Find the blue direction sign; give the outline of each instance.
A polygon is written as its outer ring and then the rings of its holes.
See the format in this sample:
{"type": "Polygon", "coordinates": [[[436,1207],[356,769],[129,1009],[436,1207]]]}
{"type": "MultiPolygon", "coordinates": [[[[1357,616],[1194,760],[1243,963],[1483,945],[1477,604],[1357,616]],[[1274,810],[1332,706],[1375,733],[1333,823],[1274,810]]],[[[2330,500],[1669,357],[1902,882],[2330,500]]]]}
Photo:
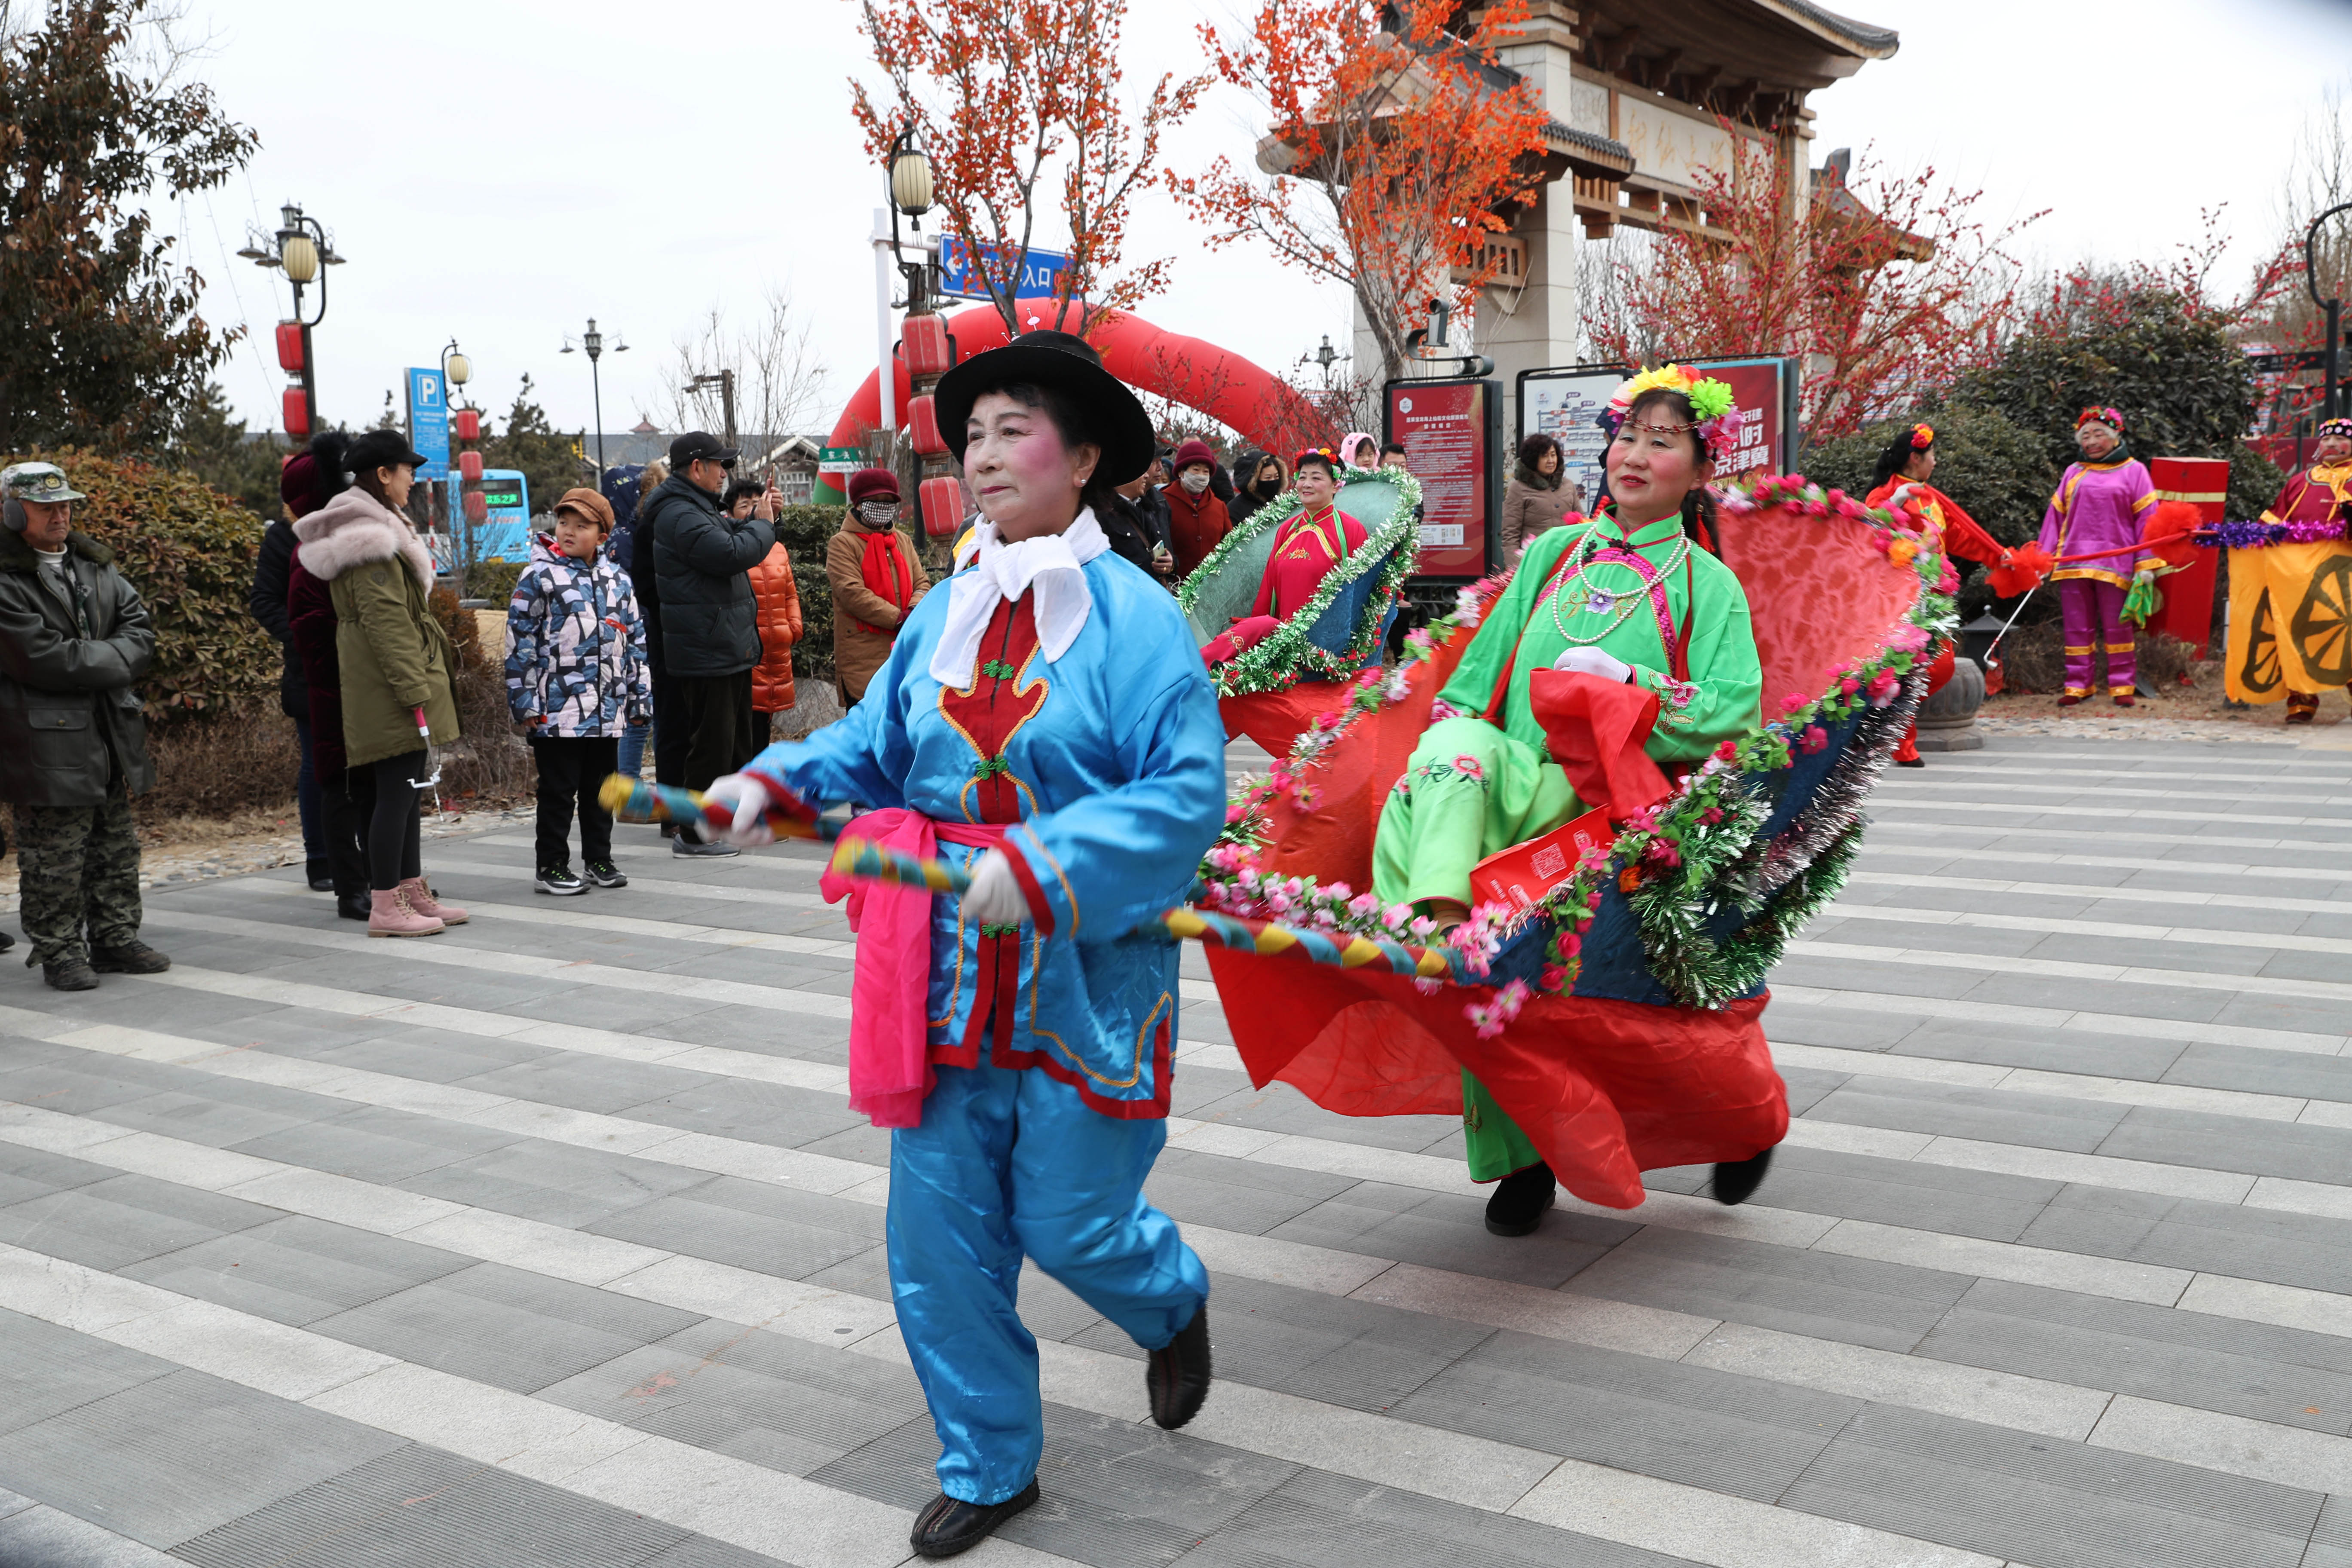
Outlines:
{"type": "MultiPolygon", "coordinates": [[[[973,264],[971,254],[959,238],[945,234],[940,239],[939,292],[952,297],[979,300],[990,298],[980,268],[973,264]]],[[[1014,291],[1015,299],[1050,297],[1056,292],[1071,260],[1066,255],[1033,247],[1027,249],[1014,291]]]]}
{"type": "Polygon", "coordinates": [[[446,480],[450,476],[449,463],[448,416],[445,384],[439,368],[410,367],[406,370],[411,444],[428,462],[415,476],[420,480],[446,480]]]}

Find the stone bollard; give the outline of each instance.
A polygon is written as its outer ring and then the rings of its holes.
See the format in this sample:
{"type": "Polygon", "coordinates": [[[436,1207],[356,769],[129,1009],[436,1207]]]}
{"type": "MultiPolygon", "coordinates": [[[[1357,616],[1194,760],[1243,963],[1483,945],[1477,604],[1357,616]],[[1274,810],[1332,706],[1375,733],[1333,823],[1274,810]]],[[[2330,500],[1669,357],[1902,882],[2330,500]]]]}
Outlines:
{"type": "Polygon", "coordinates": [[[1919,751],[1946,752],[1981,749],[1987,744],[1982,734],[1975,729],[1975,721],[1985,697],[1985,679],[1979,665],[1967,657],[1955,657],[1952,677],[1940,690],[1930,695],[1919,711],[1916,744],[1919,751]]]}

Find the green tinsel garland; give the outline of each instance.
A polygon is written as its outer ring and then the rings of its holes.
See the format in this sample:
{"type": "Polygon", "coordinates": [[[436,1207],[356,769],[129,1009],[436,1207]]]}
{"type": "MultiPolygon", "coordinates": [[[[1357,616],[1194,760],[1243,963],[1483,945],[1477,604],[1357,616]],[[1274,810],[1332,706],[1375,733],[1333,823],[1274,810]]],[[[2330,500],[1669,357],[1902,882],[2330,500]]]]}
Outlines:
{"type": "MultiPolygon", "coordinates": [[[[1310,601],[1288,616],[1267,637],[1212,672],[1220,697],[1284,690],[1307,679],[1338,680],[1354,674],[1376,657],[1381,624],[1417,560],[1418,549],[1405,547],[1415,538],[1422,491],[1418,480],[1401,468],[1348,469],[1341,487],[1366,482],[1386,483],[1399,492],[1394,511],[1377,530],[1369,531],[1364,545],[1328,574],[1310,601]],[[1379,572],[1372,594],[1346,647],[1336,655],[1313,644],[1308,634],[1342,591],[1368,571],[1379,572]]],[[[1286,491],[1228,533],[1178,589],[1179,605],[1190,615],[1201,591],[1246,540],[1278,528],[1300,510],[1296,491],[1286,491]]]]}

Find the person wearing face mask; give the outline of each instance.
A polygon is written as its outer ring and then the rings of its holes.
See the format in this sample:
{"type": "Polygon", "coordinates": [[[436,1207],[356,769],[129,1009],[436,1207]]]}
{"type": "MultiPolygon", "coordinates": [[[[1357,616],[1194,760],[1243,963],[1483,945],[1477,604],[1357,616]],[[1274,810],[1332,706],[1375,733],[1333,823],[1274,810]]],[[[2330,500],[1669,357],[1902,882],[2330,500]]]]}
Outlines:
{"type": "Polygon", "coordinates": [[[2084,408],[2076,420],[2075,439],[2084,458],[2067,468],[2048,506],[2038,545],[2053,557],[2097,553],[2098,557],[2063,566],[2051,574],[2062,601],[2066,677],[2059,705],[2071,706],[2085,701],[2104,660],[2105,689],[2117,707],[2130,708],[2136,703],[2136,646],[2122,615],[2135,575],[2153,575],[2162,563],[2156,555],[2135,548],[2158,501],[2150,474],[2128,452],[2123,440],[2124,416],[2113,407],[2084,408]]]}
{"type": "Polygon", "coordinates": [[[1170,546],[1174,558],[1174,575],[1179,579],[1189,576],[1225,536],[1231,526],[1226,505],[1213,494],[1210,478],[1216,466],[1213,451],[1198,438],[1184,442],[1175,453],[1175,480],[1161,491],[1170,519],[1170,546]]]}
{"type": "Polygon", "coordinates": [[[805,741],[780,743],[708,792],[748,844],[766,837],[766,811],[854,800],[879,805],[844,833],[971,869],[961,895],[827,879],[826,897],[848,895],[858,938],[848,1064],[850,1107],[892,1131],[887,1246],[898,1324],[940,1439],[940,1495],[917,1514],[911,1545],[927,1559],[964,1552],[1037,1499],[1044,1430],[1036,1342],[1016,1309],[1024,1256],[1141,1347],[1152,1419],[1170,1429],[1191,1421],[1210,1391],[1209,1279],[1199,1258],[1141,1190],[1165,1139],[1180,997],[1176,946],[1128,934],[1183,898],[1224,821],[1223,724],[1186,622],[1170,595],[1113,557],[1097,519],[1114,487],[1146,471],[1153,432],[1140,404],[1079,338],[1048,330],[962,361],[938,384],[936,408],[983,516],[945,589],[913,607],[864,702],[805,741]]]}
{"type": "Polygon", "coordinates": [[[1289,474],[1281,458],[1274,453],[1247,453],[1234,469],[1236,495],[1226,506],[1230,525],[1238,526],[1263,506],[1271,502],[1289,485],[1289,474]]]}
{"type": "Polygon", "coordinates": [[[897,478],[887,468],[870,468],[853,474],[847,485],[848,507],[843,526],[828,542],[825,566],[833,599],[835,672],[845,707],[860,702],[871,679],[887,661],[903,620],[928,591],[929,581],[919,556],[896,526],[900,503],[897,478]]]}
{"type": "MultiPolygon", "coordinates": [[[[1528,544],[1519,569],[1490,608],[1439,700],[1454,715],[1430,725],[1382,811],[1374,845],[1374,890],[1383,905],[1410,904],[1448,931],[1469,915],[1472,869],[1480,859],[1557,828],[1588,809],[1550,751],[1545,708],[1533,689],[1536,672],[1558,669],[1640,689],[1657,697],[1656,721],[1642,749],[1661,763],[1693,763],[1756,724],[1763,679],[1745,593],[1736,574],[1706,548],[1706,494],[1717,455],[1736,446],[1739,420],[1727,386],[1670,366],[1630,380],[1612,407],[1620,419],[1605,458],[1612,497],[1587,521],[1545,531],[1528,544]]],[[[1555,1199],[1555,1176],[1531,1142],[1475,1079],[1464,1075],[1466,1149],[1473,1180],[1497,1183],[1485,1218],[1490,1233],[1516,1237],[1534,1232],[1555,1199]]],[[[1717,1170],[1717,1200],[1737,1204],[1754,1190],[1768,1153],[1717,1170]]]]}

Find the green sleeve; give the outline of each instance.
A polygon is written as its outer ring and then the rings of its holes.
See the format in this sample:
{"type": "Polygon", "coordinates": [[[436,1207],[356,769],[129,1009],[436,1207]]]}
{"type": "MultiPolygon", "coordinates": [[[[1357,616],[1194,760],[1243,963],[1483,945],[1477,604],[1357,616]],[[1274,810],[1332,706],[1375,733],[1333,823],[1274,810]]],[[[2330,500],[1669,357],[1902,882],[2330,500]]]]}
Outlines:
{"type": "Polygon", "coordinates": [[[1550,529],[1528,544],[1507,587],[1490,608],[1454,673],[1440,694],[1440,700],[1465,714],[1483,715],[1537,605],[1538,597],[1562,554],[1584,531],[1582,525],[1550,529]]]}
{"type": "Polygon", "coordinates": [[[1700,759],[1724,741],[1743,735],[1758,721],[1762,679],[1745,591],[1733,572],[1713,557],[1694,552],[1693,602],[1688,610],[1690,691],[1678,694],[1669,673],[1640,663],[1633,665],[1635,682],[1661,695],[1660,720],[1646,750],[1654,757],[1669,760],[1700,759]]]}

